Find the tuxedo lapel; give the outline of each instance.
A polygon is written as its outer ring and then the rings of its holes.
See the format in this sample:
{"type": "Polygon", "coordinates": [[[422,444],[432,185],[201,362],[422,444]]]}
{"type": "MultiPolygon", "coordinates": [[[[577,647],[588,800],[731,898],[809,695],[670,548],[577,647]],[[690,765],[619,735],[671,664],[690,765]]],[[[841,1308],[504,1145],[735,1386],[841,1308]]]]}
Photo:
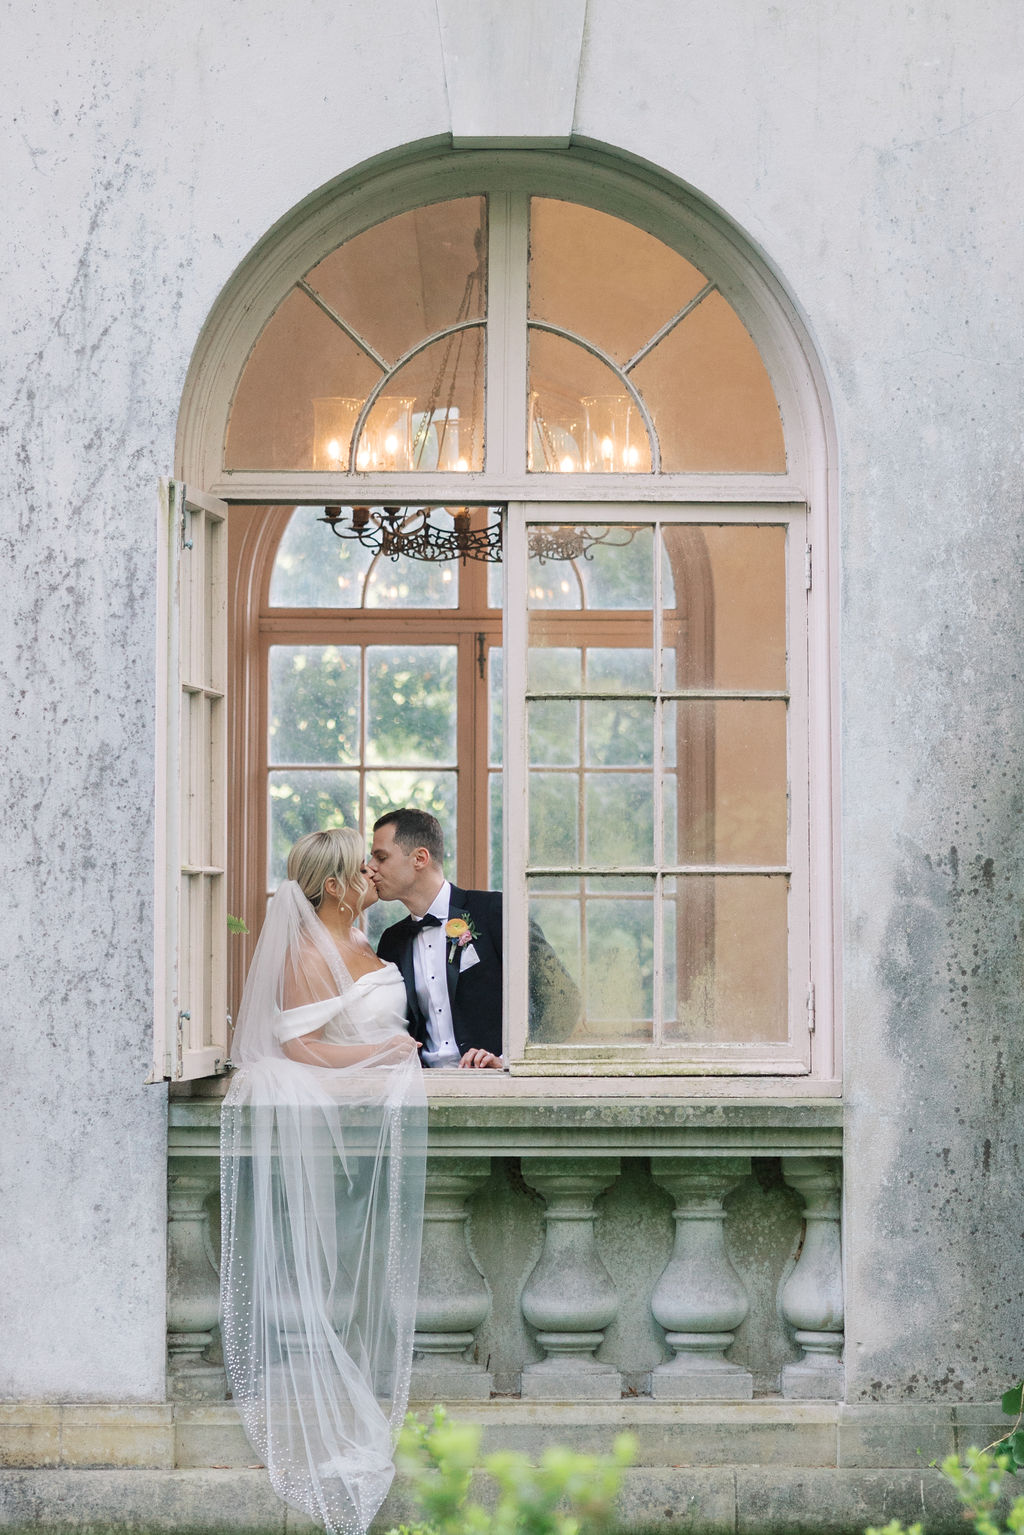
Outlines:
{"type": "Polygon", "coordinates": [[[410,1019],[418,1024],[422,1017],[421,1009],[417,995],[414,969],[413,946],[415,941],[416,931],[411,918],[407,917],[399,925],[402,931],[395,935],[400,941],[397,953],[397,962],[406,987],[408,1014],[410,1019]]]}
{"type": "MultiPolygon", "coordinates": [[[[461,951],[456,949],[453,957],[450,943],[446,936],[445,945],[446,979],[449,999],[454,1019],[455,1000],[461,965],[461,951]]],[[[466,892],[451,885],[448,912],[449,917],[466,914],[466,892]]]]}

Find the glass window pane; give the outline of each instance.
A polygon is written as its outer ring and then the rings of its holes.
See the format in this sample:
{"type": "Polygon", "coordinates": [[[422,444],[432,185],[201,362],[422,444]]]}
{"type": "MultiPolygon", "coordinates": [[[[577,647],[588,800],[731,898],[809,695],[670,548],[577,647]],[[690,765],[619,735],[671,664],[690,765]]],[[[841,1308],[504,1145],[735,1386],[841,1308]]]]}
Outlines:
{"type": "Polygon", "coordinates": [[[360,652],[358,647],[316,646],[272,646],[269,653],[270,696],[269,701],[268,754],[269,763],[358,763],[360,730],[360,652]]]}
{"type": "Polygon", "coordinates": [[[637,406],[620,379],[609,367],[586,350],[562,337],[531,328],[529,340],[529,385],[528,468],[534,472],[650,473],[651,451],[647,430],[637,406]]]}
{"type": "Polygon", "coordinates": [[[546,766],[579,764],[579,704],[573,701],[555,700],[547,701],[533,700],[528,703],[528,752],[531,765],[546,766]]]}
{"type": "Polygon", "coordinates": [[[660,444],[664,472],[785,472],[786,458],[781,418],[770,377],[754,342],[733,309],[719,293],[712,293],[661,341],[629,374],[651,413],[660,444]]]}
{"type": "Polygon", "coordinates": [[[359,234],[332,252],[307,274],[306,282],[391,364],[423,338],[462,318],[482,318],[485,307],[485,198],[471,197],[432,204],[395,216],[359,234]]]}
{"type": "Polygon", "coordinates": [[[580,903],[578,899],[546,898],[533,896],[530,901],[530,922],[528,958],[529,992],[528,1036],[531,1043],[558,1044],[574,1041],[581,1021],[581,996],[579,985],[581,970],[581,942],[580,903]]]}
{"type": "Polygon", "coordinates": [[[602,893],[588,896],[583,904],[585,974],[583,978],[584,1020],[581,1032],[590,1043],[647,1043],[652,1039],[654,959],[653,928],[653,900],[650,881],[646,893],[615,890],[609,881],[602,893]]]}
{"type": "Polygon", "coordinates": [[[676,526],[662,528],[664,609],[662,687],[678,689],[711,687],[757,691],[785,690],[787,683],[786,593],[786,529],[782,526],[676,526]]]}
{"type": "Polygon", "coordinates": [[[488,774],[489,814],[488,888],[498,890],[503,889],[503,777],[501,772],[488,774]]]}
{"type": "Polygon", "coordinates": [[[359,776],[356,771],[271,771],[269,778],[270,887],[275,888],[285,876],[288,851],[300,837],[314,830],[339,826],[359,827],[359,776]]]}
{"type": "Polygon", "coordinates": [[[489,750],[488,759],[490,765],[501,765],[503,758],[503,652],[501,646],[493,645],[488,649],[488,678],[489,750]]]}
{"type": "Polygon", "coordinates": [[[787,713],[784,701],[730,701],[665,703],[663,744],[678,766],[678,774],[665,784],[666,811],[674,797],[672,822],[666,814],[666,834],[678,825],[679,848],[666,839],[665,855],[667,863],[731,864],[786,864],[787,852],[787,713]]]}
{"type": "MultiPolygon", "coordinates": [[[[654,711],[653,703],[617,701],[588,702],[585,707],[586,766],[649,766],[653,763],[654,711]]],[[[563,705],[548,704],[540,707],[557,708],[563,705]]]]}
{"type": "Polygon", "coordinates": [[[361,470],[391,471],[476,470],[483,469],[484,328],[476,327],[445,338],[422,351],[389,380],[387,391],[374,403],[356,446],[356,467],[361,470]]]}
{"type": "MultiPolygon", "coordinates": [[[[352,431],[367,396],[383,375],[381,365],[331,317],[307,291],[294,287],[266,325],[247,362],[232,405],[225,457],[227,469],[348,469],[352,431]]],[[[310,288],[387,366],[393,366],[412,346],[459,320],[483,319],[485,309],[484,198],[468,198],[421,208],[387,221],[353,238],[318,264],[305,278],[310,288]]],[[[387,397],[410,398],[405,421],[398,420],[400,443],[424,468],[456,466],[463,456],[471,467],[482,467],[482,329],[474,329],[438,344],[388,382],[387,397]]],[[[374,413],[362,450],[387,465],[387,443],[396,426],[383,402],[374,413]]]]}
{"type": "MultiPolygon", "coordinates": [[[[232,403],[225,452],[226,469],[297,470],[319,468],[315,443],[314,398],[339,397],[361,403],[381,376],[381,369],[299,289],[291,291],[265,327],[246,364],[232,403]]],[[[347,467],[348,445],[333,422],[326,441],[337,441],[342,454],[338,467],[347,467]]]]}
{"type": "MultiPolygon", "coordinates": [[[[653,652],[651,648],[590,646],[584,655],[585,671],[584,690],[594,692],[651,692],[653,684],[653,652]]],[[[646,625],[649,634],[652,626],[646,625]]]]}
{"type": "Polygon", "coordinates": [[[530,629],[530,648],[528,654],[528,688],[533,692],[555,692],[578,691],[581,685],[582,665],[582,651],[577,647],[552,645],[549,649],[545,643],[545,632],[543,626],[531,618],[530,629]]]}
{"type": "Polygon", "coordinates": [[[531,527],[528,531],[531,551],[527,587],[528,606],[532,609],[577,610],[584,606],[584,591],[576,560],[542,558],[534,550],[542,551],[551,547],[553,540],[560,540],[567,534],[575,540],[579,530],[546,525],[531,527]]]}
{"type": "MultiPolygon", "coordinates": [[[[653,817],[653,776],[649,773],[587,772],[584,784],[585,856],[587,863],[605,866],[652,864],[654,852],[653,817]]],[[[565,812],[572,815],[574,807],[570,796],[575,782],[566,776],[564,792],[566,796],[565,812]]]]}
{"type": "Polygon", "coordinates": [[[487,564],[487,606],[492,609],[502,610],[504,603],[504,567],[502,562],[492,562],[487,564]]]}
{"type": "Polygon", "coordinates": [[[653,605],[653,530],[649,527],[621,525],[590,526],[587,531],[605,542],[594,542],[585,557],[577,562],[585,593],[585,605],[588,609],[649,611],[653,605]]]}
{"type": "MultiPolygon", "coordinates": [[[[591,692],[612,693],[651,693],[653,689],[653,652],[650,646],[607,646],[571,647],[557,642],[566,632],[563,626],[548,624],[542,615],[531,615],[529,630],[530,646],[528,653],[528,688],[531,693],[591,692]]],[[[648,618],[640,624],[631,626],[630,634],[652,636],[652,624],[648,618]]],[[[596,631],[585,623],[572,625],[574,632],[582,635],[596,631]]]]}
{"type": "Polygon", "coordinates": [[[351,608],[361,605],[365,577],[373,557],[372,552],[353,541],[337,539],[319,518],[323,516],[323,507],[297,506],[280,541],[271,576],[269,601],[272,607],[351,608]]]}
{"type": "Polygon", "coordinates": [[[457,648],[453,646],[367,646],[367,762],[400,766],[434,763],[455,763],[456,747],[457,648]]]}
{"type": "Polygon", "coordinates": [[[529,778],[529,861],[536,866],[574,867],[578,864],[579,850],[578,816],[579,794],[579,777],[573,773],[532,772],[529,778]]]}
{"type": "Polygon", "coordinates": [[[705,285],[705,278],[695,267],[659,240],[628,222],[588,207],[550,199],[533,198],[530,207],[530,318],[548,321],[594,342],[623,365],[705,285]]]}
{"type": "MultiPolygon", "coordinates": [[[[396,559],[375,552],[351,538],[338,538],[323,521],[323,507],[297,507],[280,542],[271,577],[270,600],[271,607],[364,608],[455,608],[459,601],[459,562],[427,562],[402,555],[396,559]]],[[[445,509],[431,509],[430,520],[440,528],[451,529],[453,516],[445,509]]],[[[341,507],[340,526],[351,528],[351,506],[341,507]]],[[[421,511],[409,508],[409,523],[420,519],[421,511]]]]}
{"type": "Polygon", "coordinates": [[[457,773],[426,767],[415,771],[383,770],[367,771],[365,781],[366,807],[366,825],[368,829],[383,815],[393,810],[408,807],[428,811],[439,820],[444,835],[446,864],[454,869],[457,855],[456,822],[457,773]]]}
{"type": "MultiPolygon", "coordinates": [[[[366,581],[365,607],[369,610],[405,608],[456,608],[459,602],[459,569],[457,561],[424,561],[405,555],[395,558],[379,553],[373,557],[366,581]]],[[[430,522],[442,530],[449,530],[454,526],[451,514],[444,509],[438,508],[430,511],[430,522]]],[[[411,508],[403,526],[416,527],[423,513],[411,508]]]]}
{"type": "Polygon", "coordinates": [[[614,611],[650,611],[653,606],[653,529],[626,524],[572,525],[532,524],[526,529],[531,553],[528,575],[528,601],[531,609],[586,609],[614,611]],[[557,548],[580,551],[575,558],[557,558],[552,551],[557,548]]]}
{"type": "Polygon", "coordinates": [[[788,1036],[788,876],[692,876],[666,881],[664,916],[667,1040],[703,1043],[763,1042],[784,1043],[788,1036]]]}

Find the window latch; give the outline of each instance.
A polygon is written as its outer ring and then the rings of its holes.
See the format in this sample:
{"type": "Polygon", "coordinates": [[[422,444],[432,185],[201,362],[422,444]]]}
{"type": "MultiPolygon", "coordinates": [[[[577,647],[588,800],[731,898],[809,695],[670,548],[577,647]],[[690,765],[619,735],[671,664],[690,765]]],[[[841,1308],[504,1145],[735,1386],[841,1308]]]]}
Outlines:
{"type": "Polygon", "coordinates": [[[486,651],[485,634],[481,632],[476,634],[477,661],[477,665],[479,677],[482,681],[486,680],[487,655],[486,651]]]}

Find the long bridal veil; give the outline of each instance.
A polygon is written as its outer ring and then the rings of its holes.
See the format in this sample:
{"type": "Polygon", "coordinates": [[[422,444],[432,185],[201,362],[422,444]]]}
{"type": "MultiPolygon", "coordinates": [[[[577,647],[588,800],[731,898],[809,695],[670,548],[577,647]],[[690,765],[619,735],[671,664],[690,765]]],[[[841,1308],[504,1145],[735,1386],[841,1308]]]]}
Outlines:
{"type": "Polygon", "coordinates": [[[226,1371],[246,1433],[281,1497],[340,1535],[365,1532],[387,1493],[393,1474],[392,1441],[405,1412],[409,1383],[422,1225],[426,1117],[422,1072],[397,1012],[351,992],[354,984],[328,934],[298,886],[287,880],[274,895],[247,981],[232,1052],[237,1071],[224,1101],[221,1132],[222,1220],[221,1311],[226,1371]],[[332,1047],[302,1040],[302,1061],[288,1057],[281,1041],[324,1029],[332,1047]]]}

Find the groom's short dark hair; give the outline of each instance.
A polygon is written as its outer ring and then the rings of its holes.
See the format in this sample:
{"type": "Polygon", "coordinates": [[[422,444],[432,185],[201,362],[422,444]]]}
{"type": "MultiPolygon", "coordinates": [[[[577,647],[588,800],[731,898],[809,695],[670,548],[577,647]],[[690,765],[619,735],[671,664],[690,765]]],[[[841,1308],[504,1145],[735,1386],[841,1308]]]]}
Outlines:
{"type": "Polygon", "coordinates": [[[407,853],[411,853],[415,848],[422,847],[426,849],[434,862],[442,866],[444,858],[444,838],[440,822],[430,813],[411,808],[402,808],[386,813],[374,823],[374,831],[389,824],[394,826],[394,841],[407,853]]]}

